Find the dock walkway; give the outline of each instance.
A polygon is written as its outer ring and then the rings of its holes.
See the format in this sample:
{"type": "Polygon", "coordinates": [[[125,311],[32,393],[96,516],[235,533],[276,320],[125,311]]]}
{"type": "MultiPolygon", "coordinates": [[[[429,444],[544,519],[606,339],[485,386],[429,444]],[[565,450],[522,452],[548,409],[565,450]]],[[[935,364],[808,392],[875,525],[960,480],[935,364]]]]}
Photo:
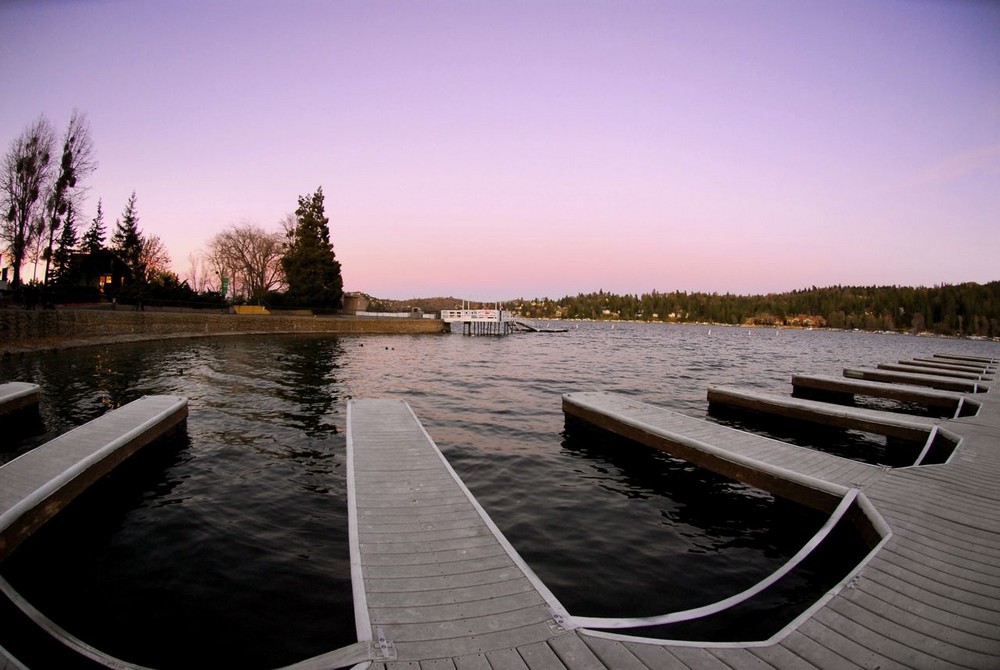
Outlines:
{"type": "Polygon", "coordinates": [[[349,500],[359,640],[371,640],[373,669],[479,669],[840,668],[994,668],[1000,666],[1000,502],[994,482],[1000,471],[1000,399],[979,392],[980,413],[943,422],[962,442],[948,464],[892,469],[868,465],[757,436],[682,415],[617,394],[579,393],[563,396],[567,414],[593,419],[597,412],[625,424],[628,437],[651,431],[683,445],[738,464],[816,482],[821,489],[859,489],[886,523],[885,540],[853,576],[773,638],[753,643],[698,643],[653,640],[591,630],[577,624],[524,563],[454,473],[408,406],[400,401],[353,400],[348,408],[349,500]]]}
{"type": "Polygon", "coordinates": [[[38,403],[40,394],[38,385],[24,382],[7,382],[0,385],[0,418],[38,403]]]}
{"type": "Polygon", "coordinates": [[[187,418],[187,398],[175,396],[146,396],[72,430],[24,454],[0,467],[0,563],[14,550],[23,539],[74,499],[89,486],[142,447],[177,427],[187,418]]]}
{"type": "Polygon", "coordinates": [[[523,562],[451,468],[405,402],[392,400],[365,399],[348,402],[348,489],[355,610],[359,640],[374,640],[373,652],[382,659],[403,662],[450,658],[460,665],[489,663],[523,648],[540,654],[549,641],[566,633],[556,621],[565,614],[556,600],[523,562]]]}

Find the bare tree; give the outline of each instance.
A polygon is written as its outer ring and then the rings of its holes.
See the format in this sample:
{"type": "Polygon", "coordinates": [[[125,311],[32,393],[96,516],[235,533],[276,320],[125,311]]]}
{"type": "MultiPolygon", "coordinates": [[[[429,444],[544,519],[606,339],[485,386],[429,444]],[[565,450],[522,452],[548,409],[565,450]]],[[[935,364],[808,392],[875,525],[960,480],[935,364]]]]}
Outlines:
{"type": "Polygon", "coordinates": [[[21,283],[21,267],[35,235],[45,192],[51,173],[51,158],[54,141],[53,129],[45,116],[41,116],[11,142],[0,170],[0,192],[2,211],[0,222],[0,240],[5,244],[13,266],[12,287],[17,288],[21,283]]]}
{"type": "Polygon", "coordinates": [[[219,285],[218,276],[212,272],[210,261],[204,255],[200,254],[189,254],[188,259],[188,269],[184,279],[188,284],[191,289],[199,293],[207,291],[214,291],[219,289],[219,285]]]}
{"type": "Polygon", "coordinates": [[[145,274],[147,280],[155,274],[168,271],[171,263],[170,257],[165,245],[159,237],[155,235],[141,236],[140,240],[139,259],[139,267],[144,268],[145,274]]]}
{"type": "Polygon", "coordinates": [[[45,208],[45,215],[38,232],[40,237],[47,237],[47,244],[42,254],[45,261],[44,282],[48,283],[51,258],[56,233],[60,228],[70,206],[82,191],[78,184],[79,180],[92,173],[97,167],[90,131],[90,127],[85,114],[74,109],[63,140],[63,150],[57,178],[49,185],[45,208]]]}
{"type": "Polygon", "coordinates": [[[243,222],[231,226],[214,236],[209,243],[208,257],[219,276],[231,278],[233,296],[252,300],[259,300],[270,291],[278,289],[285,284],[281,266],[281,259],[283,251],[283,233],[268,232],[256,224],[243,222]]]}

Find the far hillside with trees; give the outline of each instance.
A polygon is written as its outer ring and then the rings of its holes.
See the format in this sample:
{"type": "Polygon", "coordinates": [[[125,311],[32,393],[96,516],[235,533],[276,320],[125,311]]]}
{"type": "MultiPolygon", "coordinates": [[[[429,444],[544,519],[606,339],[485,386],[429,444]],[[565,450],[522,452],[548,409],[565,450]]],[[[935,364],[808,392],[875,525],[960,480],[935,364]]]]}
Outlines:
{"type": "Polygon", "coordinates": [[[548,298],[526,300],[522,298],[506,301],[506,307],[527,318],[547,318],[726,324],[732,325],[851,329],[875,331],[926,332],[949,335],[1000,337],[1000,280],[985,284],[969,283],[931,287],[871,286],[838,286],[798,290],[787,293],[743,296],[734,294],[673,292],[618,295],[601,291],[553,300],[548,298]]]}

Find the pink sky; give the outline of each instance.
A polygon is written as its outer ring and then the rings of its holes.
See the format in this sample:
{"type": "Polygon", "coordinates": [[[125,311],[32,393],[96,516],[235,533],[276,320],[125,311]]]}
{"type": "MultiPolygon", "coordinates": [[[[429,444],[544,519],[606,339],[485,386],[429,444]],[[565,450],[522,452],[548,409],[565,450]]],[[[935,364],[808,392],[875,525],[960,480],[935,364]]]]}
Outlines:
{"type": "Polygon", "coordinates": [[[791,1],[506,0],[219,2],[46,1],[0,0],[0,138],[1,148],[43,112],[61,130],[75,106],[89,116],[100,167],[89,180],[88,221],[101,197],[110,229],[135,189],[142,230],[164,240],[180,276],[215,232],[245,219],[273,230],[301,196],[322,185],[346,289],[395,298],[438,295],[483,299],[554,297],[601,289],[621,293],[680,290],[758,293],[834,284],[933,284],[1000,280],[1000,3],[973,0],[791,1]]]}

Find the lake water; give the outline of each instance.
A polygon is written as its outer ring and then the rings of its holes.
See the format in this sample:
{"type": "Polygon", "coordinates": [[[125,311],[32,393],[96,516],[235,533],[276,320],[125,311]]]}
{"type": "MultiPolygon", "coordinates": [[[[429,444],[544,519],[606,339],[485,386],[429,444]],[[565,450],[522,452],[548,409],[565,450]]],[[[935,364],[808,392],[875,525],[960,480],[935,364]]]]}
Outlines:
{"type": "MultiPolygon", "coordinates": [[[[156,667],[276,667],[352,643],[355,639],[348,554],[345,477],[345,403],[351,397],[397,397],[407,400],[448,459],[513,544],[573,615],[637,617],[704,605],[750,586],[787,560],[824,520],[751,488],[708,475],[662,454],[600,437],[567,433],[559,396],[566,392],[604,390],[620,392],[697,417],[706,416],[706,387],[725,383],[788,394],[792,373],[840,374],[842,369],[943,352],[1000,356],[998,343],[858,333],[640,324],[570,323],[568,333],[491,337],[435,336],[271,336],[164,341],[91,348],[0,360],[0,379],[40,383],[46,435],[0,450],[3,459],[145,394],[179,394],[190,398],[187,436],[119,475],[24,546],[3,568],[3,574],[36,606],[74,634],[114,656],[156,667]]],[[[847,435],[856,448],[868,438],[847,435]]]]}

